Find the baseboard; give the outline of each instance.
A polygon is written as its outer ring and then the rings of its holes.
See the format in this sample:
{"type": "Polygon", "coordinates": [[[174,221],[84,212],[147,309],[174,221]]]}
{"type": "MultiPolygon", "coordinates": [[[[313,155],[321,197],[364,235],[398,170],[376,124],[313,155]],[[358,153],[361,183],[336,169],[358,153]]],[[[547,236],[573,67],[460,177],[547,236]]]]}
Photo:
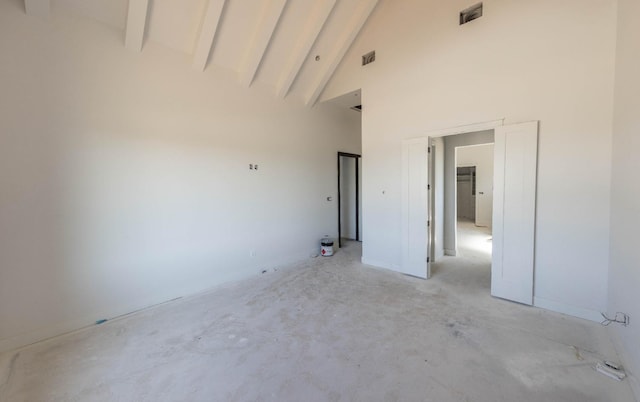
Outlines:
{"type": "Polygon", "coordinates": [[[80,330],[87,328],[92,325],[95,325],[92,320],[80,319],[62,323],[52,326],[40,329],[8,338],[0,340],[0,353],[2,353],[28,346],[35,343],[40,342],[80,330]]]}
{"type": "Polygon", "coordinates": [[[456,256],[457,254],[456,250],[454,249],[444,249],[444,255],[449,256],[456,256]]]}
{"type": "Polygon", "coordinates": [[[146,304],[135,307],[121,305],[115,309],[108,312],[104,311],[98,312],[78,318],[57,323],[46,327],[38,328],[34,330],[8,338],[0,339],[0,353],[6,352],[23,348],[39,342],[45,342],[52,339],[82,331],[97,325],[95,321],[104,319],[111,321],[176,300],[183,297],[177,297],[159,302],[147,302],[146,304]]]}
{"type": "Polygon", "coordinates": [[[212,291],[221,285],[249,278],[253,275],[259,275],[266,271],[273,271],[283,267],[303,262],[311,257],[318,255],[318,250],[314,248],[308,252],[265,262],[258,268],[245,272],[237,277],[227,278],[216,283],[212,283],[205,288],[177,296],[166,295],[158,301],[149,300],[145,303],[135,306],[119,306],[113,310],[97,312],[83,317],[58,323],[0,340],[0,353],[16,350],[39,342],[43,342],[55,338],[82,331],[96,325],[96,319],[108,319],[109,321],[123,317],[179,299],[192,297],[207,293],[212,291]]]}
{"type": "Polygon", "coordinates": [[[534,296],[534,306],[540,308],[553,311],[564,314],[583,319],[596,322],[602,322],[602,317],[600,312],[582,308],[551,300],[534,296]]]}
{"type": "Polygon", "coordinates": [[[368,265],[380,268],[382,268],[390,270],[397,271],[399,270],[399,266],[396,264],[394,264],[378,260],[374,260],[367,258],[363,256],[361,259],[362,264],[368,265]]]}

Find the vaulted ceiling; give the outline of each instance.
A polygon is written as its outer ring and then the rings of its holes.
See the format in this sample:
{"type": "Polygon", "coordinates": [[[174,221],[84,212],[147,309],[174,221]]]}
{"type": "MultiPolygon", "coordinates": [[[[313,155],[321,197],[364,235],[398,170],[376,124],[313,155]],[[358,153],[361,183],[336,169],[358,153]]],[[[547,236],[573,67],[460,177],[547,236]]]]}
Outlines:
{"type": "Polygon", "coordinates": [[[296,96],[308,105],[314,105],[346,52],[377,4],[378,0],[24,0],[27,14],[42,15],[62,10],[78,13],[123,31],[123,47],[129,51],[144,52],[145,44],[152,41],[191,56],[193,69],[204,71],[214,65],[234,71],[240,85],[249,86],[258,82],[271,89],[275,97],[296,96]]]}

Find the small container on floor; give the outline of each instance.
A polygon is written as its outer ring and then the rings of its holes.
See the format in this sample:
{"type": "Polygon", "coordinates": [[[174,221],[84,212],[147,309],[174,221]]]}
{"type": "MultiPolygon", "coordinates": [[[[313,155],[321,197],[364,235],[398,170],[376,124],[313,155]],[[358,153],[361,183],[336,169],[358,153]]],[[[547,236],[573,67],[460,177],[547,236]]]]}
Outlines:
{"type": "Polygon", "coordinates": [[[323,238],[321,241],[321,255],[326,257],[327,256],[332,256],[333,254],[333,246],[334,242],[333,239],[327,238],[323,238]]]}

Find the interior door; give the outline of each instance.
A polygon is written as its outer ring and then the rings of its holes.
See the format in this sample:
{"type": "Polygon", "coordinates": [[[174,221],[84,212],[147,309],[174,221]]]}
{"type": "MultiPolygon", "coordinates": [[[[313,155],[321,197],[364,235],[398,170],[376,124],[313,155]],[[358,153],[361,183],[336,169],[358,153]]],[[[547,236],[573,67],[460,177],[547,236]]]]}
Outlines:
{"type": "Polygon", "coordinates": [[[428,168],[429,139],[423,138],[403,142],[402,162],[403,166],[402,201],[402,232],[403,240],[402,261],[400,272],[417,277],[426,278],[430,275],[428,262],[429,252],[429,212],[428,179],[429,175],[428,168]]]}
{"type": "Polygon", "coordinates": [[[494,161],[493,228],[493,242],[491,284],[491,295],[529,305],[533,304],[534,252],[536,185],[538,121],[498,127],[495,130],[494,161]]]}

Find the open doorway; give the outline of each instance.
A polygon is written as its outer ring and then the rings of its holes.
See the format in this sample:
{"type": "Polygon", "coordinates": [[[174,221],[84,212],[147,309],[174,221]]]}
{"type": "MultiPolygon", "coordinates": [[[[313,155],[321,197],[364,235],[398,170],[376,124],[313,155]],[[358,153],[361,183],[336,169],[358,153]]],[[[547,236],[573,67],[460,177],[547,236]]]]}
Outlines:
{"type": "Polygon", "coordinates": [[[493,150],[494,130],[481,131],[445,136],[441,138],[444,148],[444,152],[442,156],[444,166],[441,183],[443,195],[443,218],[441,223],[444,237],[442,242],[443,254],[450,256],[457,256],[460,252],[458,230],[458,218],[466,219],[480,227],[491,227],[492,212],[493,164],[494,154],[493,150]],[[457,184],[460,178],[460,188],[457,184]]]}
{"type": "Polygon", "coordinates": [[[360,186],[361,180],[361,156],[356,154],[338,152],[337,156],[338,178],[338,246],[341,248],[346,241],[361,241],[361,190],[360,186]]]}
{"type": "MultiPolygon", "coordinates": [[[[445,154],[451,156],[457,147],[487,143],[492,140],[468,142],[486,134],[493,137],[494,148],[493,157],[494,168],[492,227],[492,254],[490,266],[490,291],[493,296],[529,305],[533,304],[535,225],[538,121],[506,125],[501,120],[433,131],[422,137],[402,140],[402,185],[401,232],[402,236],[401,263],[396,270],[405,274],[425,278],[431,277],[433,257],[439,253],[431,251],[430,242],[438,239],[429,228],[433,216],[438,223],[438,213],[433,213],[431,206],[438,202],[429,202],[432,189],[429,182],[430,173],[434,168],[433,158],[429,157],[433,152],[435,140],[440,139],[445,145],[445,154]]],[[[456,165],[455,158],[449,157],[446,161],[443,174],[445,186],[443,197],[443,246],[444,254],[455,257],[458,253],[457,230],[457,211],[455,207],[456,192],[455,187],[456,165]]]]}
{"type": "MultiPolygon", "coordinates": [[[[436,267],[443,273],[450,270],[458,270],[457,276],[465,276],[473,281],[473,285],[480,291],[489,293],[491,280],[492,240],[493,167],[494,149],[493,143],[456,146],[455,151],[455,206],[451,206],[455,211],[455,246],[454,261],[444,261],[436,267]]],[[[454,140],[469,141],[471,137],[460,137],[454,140]]],[[[455,145],[456,141],[448,141],[445,137],[445,142],[455,145]]]]}
{"type": "Polygon", "coordinates": [[[337,238],[334,245],[360,259],[362,255],[362,192],[361,188],[362,178],[362,159],[360,153],[362,149],[362,136],[361,127],[363,106],[361,96],[362,90],[358,89],[326,101],[341,109],[348,109],[352,115],[358,116],[360,133],[358,144],[353,143],[347,149],[351,152],[337,152],[337,228],[337,238]]]}
{"type": "Polygon", "coordinates": [[[458,219],[464,219],[475,222],[476,207],[475,203],[476,195],[476,184],[477,180],[476,175],[477,166],[461,166],[458,164],[456,172],[457,210],[458,219]]]}
{"type": "Polygon", "coordinates": [[[489,293],[491,282],[492,238],[491,229],[492,225],[494,137],[493,130],[460,134],[440,137],[440,142],[444,148],[444,152],[432,155],[436,159],[432,165],[436,176],[441,175],[443,179],[434,181],[434,194],[442,193],[443,202],[434,204],[434,217],[442,216],[439,223],[437,219],[433,224],[442,226],[441,230],[444,235],[444,241],[438,246],[443,248],[444,257],[438,258],[438,253],[431,254],[436,256],[432,271],[434,275],[456,278],[456,282],[463,283],[467,282],[478,291],[489,293]],[[438,157],[442,158],[441,164],[445,169],[437,169],[438,157]]]}

